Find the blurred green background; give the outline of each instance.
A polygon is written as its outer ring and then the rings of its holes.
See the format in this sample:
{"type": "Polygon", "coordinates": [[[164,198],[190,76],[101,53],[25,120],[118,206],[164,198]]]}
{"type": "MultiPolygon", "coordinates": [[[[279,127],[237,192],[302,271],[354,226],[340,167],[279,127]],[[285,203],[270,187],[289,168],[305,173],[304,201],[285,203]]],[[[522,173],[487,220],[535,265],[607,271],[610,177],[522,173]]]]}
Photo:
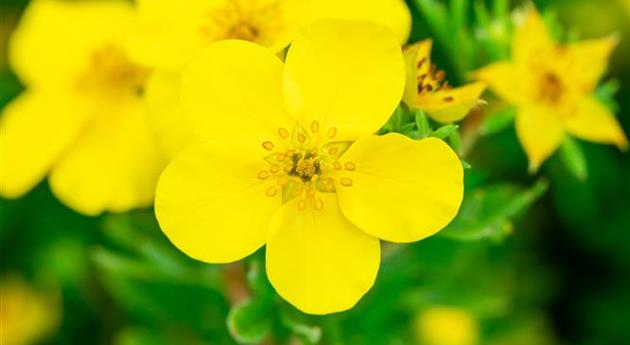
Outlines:
{"type": "MultiPolygon", "coordinates": [[[[304,316],[274,294],[264,275],[262,251],[241,263],[223,266],[198,263],[176,250],[160,232],[150,210],[88,218],[75,214],[55,200],[45,182],[20,200],[0,200],[0,271],[4,305],[11,281],[19,280],[31,287],[26,299],[46,301],[40,320],[47,330],[35,344],[112,344],[116,345],[175,344],[291,343],[353,344],[498,345],[630,345],[630,155],[612,147],[579,142],[587,163],[588,178],[581,182],[556,153],[536,176],[528,175],[526,159],[511,126],[496,133],[481,136],[465,158],[473,167],[466,172],[467,196],[460,218],[441,234],[414,244],[383,247],[383,262],[375,286],[355,308],[343,313],[320,317],[304,316]],[[470,341],[466,343],[427,344],[425,326],[433,323],[470,341]],[[442,319],[430,319],[437,307],[458,312],[442,319]]],[[[435,40],[434,62],[448,73],[449,81],[461,85],[469,71],[500,56],[510,37],[503,29],[509,11],[523,2],[491,1],[487,2],[408,0],[414,17],[412,41],[429,37],[435,40]],[[479,15],[487,13],[491,24],[484,24],[479,15]]],[[[618,31],[623,39],[613,56],[606,80],[616,80],[601,91],[618,89],[614,97],[625,132],[630,133],[630,5],[626,0],[542,0],[535,3],[563,39],[597,37],[618,31]]],[[[28,1],[5,0],[1,2],[0,108],[19,93],[21,86],[6,64],[7,40],[28,1]]],[[[3,312],[2,325],[28,323],[24,312],[3,312]]]]}

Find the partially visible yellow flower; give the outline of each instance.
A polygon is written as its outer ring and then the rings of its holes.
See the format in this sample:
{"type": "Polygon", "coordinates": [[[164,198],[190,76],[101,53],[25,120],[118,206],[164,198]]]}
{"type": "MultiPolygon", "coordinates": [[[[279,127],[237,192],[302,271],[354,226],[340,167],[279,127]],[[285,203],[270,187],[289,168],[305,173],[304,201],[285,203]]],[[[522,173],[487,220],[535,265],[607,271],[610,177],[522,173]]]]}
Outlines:
{"type": "Polygon", "coordinates": [[[20,278],[12,276],[0,279],[0,344],[5,345],[28,345],[37,343],[53,333],[59,324],[60,317],[59,298],[58,293],[41,293],[35,290],[20,278]]]}
{"type": "Polygon", "coordinates": [[[304,29],[292,43],[284,65],[269,49],[244,41],[228,40],[213,43],[190,62],[182,77],[182,103],[186,115],[204,144],[190,147],[175,158],[161,175],[156,194],[156,214],[163,231],[176,246],[191,257],[210,263],[234,262],[266,245],[266,268],[270,281],[281,296],[304,312],[318,315],[350,309],[373,284],[380,264],[379,238],[393,242],[413,242],[432,235],[448,224],[457,213],[463,195],[463,170],[457,155],[441,140],[434,138],[415,141],[399,134],[373,135],[388,119],[401,100],[405,79],[404,63],[399,43],[390,31],[372,23],[361,21],[323,20],[304,29]]]}
{"type": "Polygon", "coordinates": [[[597,101],[593,93],[598,81],[606,68],[608,58],[618,41],[614,36],[561,45],[554,42],[537,11],[532,9],[521,26],[516,30],[512,43],[512,58],[510,62],[499,62],[486,67],[476,72],[478,78],[488,83],[492,91],[507,102],[517,106],[516,129],[518,137],[526,152],[530,162],[530,170],[535,171],[559,146],[567,134],[586,140],[599,143],[616,144],[619,148],[626,149],[628,145],[627,139],[614,115],[604,105],[597,101]]]}
{"type": "Polygon", "coordinates": [[[411,25],[411,16],[403,0],[224,0],[180,0],[175,4],[169,0],[138,0],[138,30],[132,45],[134,57],[143,64],[158,68],[148,82],[146,94],[153,127],[160,136],[163,149],[171,158],[194,139],[188,125],[182,121],[179,99],[179,84],[181,68],[190,58],[209,43],[223,39],[241,39],[257,43],[278,52],[287,46],[300,28],[320,18],[358,19],[372,21],[386,26],[396,34],[401,45],[407,41],[411,25]]]}
{"type": "Polygon", "coordinates": [[[479,331],[477,321],[474,316],[464,309],[452,307],[440,306],[435,306],[425,310],[418,315],[415,326],[416,336],[420,345],[475,345],[479,343],[479,331]]]}
{"type": "Polygon", "coordinates": [[[462,87],[452,89],[445,80],[445,72],[437,71],[435,65],[431,64],[430,56],[432,44],[432,40],[425,40],[405,47],[404,53],[407,72],[407,78],[403,100],[410,108],[418,108],[426,112],[430,117],[439,122],[445,123],[458,121],[465,117],[479,102],[479,98],[485,89],[485,84],[480,82],[472,83],[462,87]]]}
{"type": "Polygon", "coordinates": [[[141,95],[148,71],[130,62],[126,53],[125,43],[132,24],[132,7],[127,1],[72,2],[49,0],[35,0],[29,5],[10,43],[9,56],[11,66],[26,86],[26,91],[4,108],[0,122],[1,152],[0,193],[3,197],[14,198],[21,196],[49,174],[52,191],[66,205],[84,214],[93,215],[106,211],[123,211],[151,204],[157,179],[164,163],[149,126],[141,95]]]}

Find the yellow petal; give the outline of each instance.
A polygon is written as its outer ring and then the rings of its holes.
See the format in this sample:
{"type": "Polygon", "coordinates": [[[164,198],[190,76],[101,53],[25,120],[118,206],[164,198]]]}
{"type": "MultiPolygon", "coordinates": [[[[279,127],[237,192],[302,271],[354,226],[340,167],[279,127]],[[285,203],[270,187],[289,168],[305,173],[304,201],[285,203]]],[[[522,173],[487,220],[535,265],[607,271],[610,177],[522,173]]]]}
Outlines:
{"type": "Polygon", "coordinates": [[[169,0],[137,0],[137,11],[136,26],[130,39],[130,54],[136,61],[149,66],[172,70],[178,70],[196,53],[202,49],[205,45],[222,37],[213,34],[203,27],[209,27],[213,24],[212,11],[223,6],[226,1],[214,0],[179,0],[176,6],[169,0]]]}
{"type": "Polygon", "coordinates": [[[405,69],[401,49],[394,36],[389,30],[371,23],[359,21],[322,20],[302,31],[293,43],[287,55],[284,79],[284,93],[288,110],[305,125],[317,120],[324,128],[333,127],[337,128],[337,140],[351,140],[366,134],[374,133],[385,123],[401,100],[405,81],[405,69]]]}
{"type": "Polygon", "coordinates": [[[498,62],[489,65],[475,72],[475,78],[486,83],[492,92],[507,102],[513,104],[521,105],[525,104],[532,99],[535,85],[531,77],[525,68],[508,62],[498,62]]]}
{"type": "Polygon", "coordinates": [[[562,141],[564,136],[564,132],[560,118],[560,116],[548,107],[532,105],[533,106],[523,107],[518,110],[515,122],[516,129],[519,140],[525,151],[529,160],[529,169],[533,172],[537,170],[540,166],[558,147],[562,141]]]}
{"type": "Polygon", "coordinates": [[[279,127],[292,128],[293,121],[284,109],[282,91],[283,64],[270,50],[246,41],[225,40],[211,44],[193,59],[183,73],[181,88],[182,105],[189,124],[200,139],[252,139],[260,143],[274,138],[279,127]]]}
{"type": "Polygon", "coordinates": [[[163,70],[159,70],[152,73],[144,89],[150,124],[155,133],[160,145],[169,159],[173,158],[186,147],[192,143],[196,142],[192,129],[186,124],[180,102],[179,83],[181,75],[177,72],[168,72],[163,70]]]}
{"type": "Polygon", "coordinates": [[[346,310],[352,308],[374,283],[380,263],[380,247],[379,240],[360,231],[341,214],[335,195],[329,193],[320,195],[324,205],[320,211],[311,206],[302,211],[298,209],[298,200],[294,199],[281,207],[274,215],[270,224],[270,233],[267,241],[266,262],[268,276],[272,285],[281,296],[303,312],[314,314],[327,314],[346,310]]]}
{"type": "Polygon", "coordinates": [[[128,31],[132,21],[132,7],[128,1],[104,1],[74,2],[50,0],[37,0],[30,3],[10,41],[9,54],[10,65],[24,83],[28,85],[49,85],[57,89],[64,86],[76,87],[76,78],[84,73],[90,63],[94,49],[116,42],[121,42],[128,31]]]}
{"type": "Polygon", "coordinates": [[[341,164],[352,162],[354,169],[340,173],[340,183],[335,186],[343,214],[358,227],[369,234],[391,242],[411,242],[423,239],[439,231],[451,221],[457,213],[463,197],[463,170],[460,160],[450,147],[441,140],[434,138],[415,141],[399,134],[392,133],[384,136],[369,136],[356,141],[341,158],[341,164]]]}
{"type": "Polygon", "coordinates": [[[615,36],[611,36],[604,38],[581,41],[569,44],[564,52],[569,55],[561,55],[561,57],[572,63],[565,75],[575,87],[577,86],[583,94],[590,93],[595,87],[600,78],[607,68],[609,58],[612,52],[620,40],[615,36]]]}
{"type": "Polygon", "coordinates": [[[113,100],[109,106],[101,105],[96,117],[91,121],[57,165],[53,168],[50,178],[50,182],[53,193],[64,203],[75,210],[87,215],[96,215],[104,211],[121,212],[136,208],[149,206],[153,199],[155,184],[164,164],[162,156],[147,122],[144,106],[139,100],[113,100]]]}
{"type": "Polygon", "coordinates": [[[269,221],[274,213],[281,205],[281,192],[276,184],[269,178],[262,180],[257,177],[259,172],[267,168],[267,163],[262,159],[264,152],[260,146],[248,140],[231,143],[224,141],[214,141],[190,147],[173,160],[161,176],[157,187],[155,207],[156,215],[162,230],[176,247],[191,257],[209,263],[224,263],[236,261],[256,251],[265,243],[269,221]]]}
{"type": "Polygon", "coordinates": [[[410,107],[416,107],[416,98],[418,94],[418,76],[429,73],[431,62],[430,54],[432,46],[432,40],[425,40],[406,46],[403,52],[406,70],[406,80],[403,101],[410,107]]]}
{"type": "Polygon", "coordinates": [[[599,143],[610,144],[615,144],[621,149],[628,149],[628,140],[615,116],[603,105],[595,99],[589,97],[580,100],[574,113],[565,119],[566,130],[571,134],[582,139],[599,143]]]}
{"type": "Polygon", "coordinates": [[[74,141],[85,122],[87,113],[79,98],[73,95],[30,91],[24,93],[10,103],[3,109],[0,124],[0,193],[3,197],[12,198],[20,197],[29,190],[42,179],[68,146],[74,141]]]}
{"type": "Polygon", "coordinates": [[[482,93],[487,86],[481,82],[476,82],[460,87],[448,90],[440,90],[435,92],[423,94],[417,98],[417,106],[426,112],[430,117],[439,122],[445,123],[458,121],[462,119],[469,113],[472,108],[476,106],[482,93]]]}
{"type": "Polygon", "coordinates": [[[311,0],[310,3],[311,22],[324,18],[352,20],[361,20],[370,21],[386,27],[394,33],[398,39],[400,45],[406,43],[410,33],[411,27],[411,15],[404,1],[400,0],[374,0],[370,1],[356,0],[346,0],[342,1],[334,0],[311,0]]]}
{"type": "Polygon", "coordinates": [[[540,15],[536,9],[532,8],[527,15],[523,24],[516,29],[512,43],[512,60],[516,63],[521,63],[533,67],[541,66],[545,59],[550,57],[554,49],[555,44],[550,35],[540,15]]]}

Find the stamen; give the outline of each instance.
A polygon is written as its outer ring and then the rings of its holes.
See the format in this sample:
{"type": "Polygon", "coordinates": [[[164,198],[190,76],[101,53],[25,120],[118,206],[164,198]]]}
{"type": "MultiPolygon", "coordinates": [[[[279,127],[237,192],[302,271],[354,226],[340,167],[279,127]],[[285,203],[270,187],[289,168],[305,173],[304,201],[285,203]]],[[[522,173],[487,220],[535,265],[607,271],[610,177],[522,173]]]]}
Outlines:
{"type": "Polygon", "coordinates": [[[426,85],[425,89],[429,92],[433,91],[433,86],[429,84],[427,85],[426,85]]]}
{"type": "Polygon", "coordinates": [[[263,148],[269,151],[270,151],[274,148],[274,144],[273,143],[269,141],[266,141],[262,143],[263,148]]]}
{"type": "Polygon", "coordinates": [[[319,125],[318,121],[313,121],[311,124],[311,130],[313,133],[317,133],[319,130],[319,125]]]}
{"type": "Polygon", "coordinates": [[[327,135],[329,138],[333,138],[335,137],[337,133],[337,129],[334,127],[332,127],[328,130],[327,135]]]}
{"type": "Polygon", "coordinates": [[[279,171],[279,167],[276,165],[274,165],[270,167],[269,171],[274,174],[278,172],[279,171]]]}
{"type": "Polygon", "coordinates": [[[451,102],[455,99],[451,96],[447,96],[442,99],[446,102],[451,102]]]}
{"type": "Polygon", "coordinates": [[[440,81],[442,81],[445,77],[445,72],[441,70],[439,71],[435,74],[435,80],[440,81]]]}
{"type": "Polygon", "coordinates": [[[306,140],[306,136],[302,133],[298,133],[297,136],[299,142],[303,144],[306,140]]]}
{"type": "Polygon", "coordinates": [[[286,160],[287,156],[284,154],[278,154],[276,158],[277,158],[277,160],[281,162],[285,160],[286,160]]]}
{"type": "Polygon", "coordinates": [[[272,186],[267,189],[265,193],[267,197],[272,197],[276,195],[277,191],[276,187],[274,187],[272,186]]]}
{"type": "Polygon", "coordinates": [[[344,177],[345,178],[341,178],[340,182],[342,185],[347,187],[352,186],[353,182],[350,178],[344,177]]]}
{"type": "Polygon", "coordinates": [[[263,180],[269,177],[269,173],[265,170],[260,171],[257,175],[257,177],[262,180],[263,180]]]}
{"type": "Polygon", "coordinates": [[[322,210],[323,206],[323,200],[321,199],[316,199],[314,205],[316,210],[322,210]]]}
{"type": "Polygon", "coordinates": [[[285,139],[288,138],[289,134],[288,130],[284,128],[279,128],[278,131],[278,133],[280,137],[285,139]]]}
{"type": "Polygon", "coordinates": [[[344,165],[344,168],[349,171],[354,171],[356,167],[354,163],[350,162],[346,162],[344,165]]]}
{"type": "Polygon", "coordinates": [[[331,147],[328,152],[329,152],[330,155],[335,155],[338,151],[338,147],[331,147]]]}
{"type": "Polygon", "coordinates": [[[301,211],[305,210],[307,206],[306,202],[307,201],[303,199],[298,202],[298,209],[301,211]]]}
{"type": "Polygon", "coordinates": [[[334,165],[334,169],[337,170],[341,170],[342,168],[341,164],[337,161],[335,161],[333,165],[334,165]]]}

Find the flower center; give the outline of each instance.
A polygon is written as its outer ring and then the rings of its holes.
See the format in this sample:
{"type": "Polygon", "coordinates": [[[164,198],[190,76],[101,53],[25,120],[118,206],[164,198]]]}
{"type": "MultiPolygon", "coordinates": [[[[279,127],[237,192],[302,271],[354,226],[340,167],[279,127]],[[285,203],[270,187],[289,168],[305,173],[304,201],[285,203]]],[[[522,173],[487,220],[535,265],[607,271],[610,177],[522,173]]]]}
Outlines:
{"type": "Polygon", "coordinates": [[[265,44],[268,39],[268,35],[275,31],[281,31],[282,15],[281,7],[278,0],[229,0],[224,6],[218,7],[208,10],[207,14],[208,20],[201,28],[202,33],[212,40],[221,39],[240,39],[265,44]]]}
{"type": "Polygon", "coordinates": [[[554,104],[558,104],[564,92],[564,87],[562,82],[558,75],[552,72],[545,72],[541,77],[539,83],[538,95],[538,99],[545,103],[554,104]]]}
{"type": "Polygon", "coordinates": [[[141,93],[148,74],[148,70],[132,63],[125,55],[121,49],[112,45],[106,45],[92,52],[87,69],[83,76],[79,79],[78,86],[81,90],[107,92],[126,92],[134,94],[141,93]]]}
{"type": "Polygon", "coordinates": [[[346,187],[352,186],[353,181],[343,173],[355,170],[355,164],[351,162],[342,163],[340,159],[342,155],[349,147],[352,142],[342,141],[334,141],[338,130],[334,127],[320,133],[319,122],[313,121],[308,130],[297,123],[291,132],[285,128],[279,128],[277,132],[281,142],[264,141],[261,146],[271,153],[263,158],[269,165],[268,169],[256,172],[259,180],[272,180],[276,183],[269,187],[264,193],[271,198],[282,190],[283,204],[295,198],[299,198],[298,209],[303,210],[310,206],[317,210],[321,210],[323,206],[322,200],[318,197],[318,193],[334,193],[336,184],[346,187]]]}

